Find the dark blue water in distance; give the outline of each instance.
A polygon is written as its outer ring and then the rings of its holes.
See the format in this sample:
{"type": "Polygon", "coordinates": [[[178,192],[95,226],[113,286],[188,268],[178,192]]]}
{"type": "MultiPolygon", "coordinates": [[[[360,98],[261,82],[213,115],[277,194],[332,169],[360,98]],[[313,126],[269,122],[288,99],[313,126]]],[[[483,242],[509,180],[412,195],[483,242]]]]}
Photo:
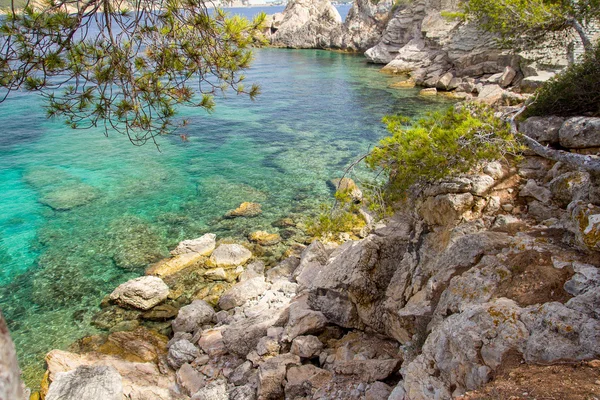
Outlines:
{"type": "Polygon", "coordinates": [[[73,131],[60,120],[46,120],[41,99],[33,94],[16,94],[0,106],[0,307],[9,323],[27,383],[36,387],[43,369],[43,355],[53,348],[65,348],[81,336],[98,333],[89,323],[102,298],[121,283],[143,273],[143,267],[124,269],[115,264],[124,255],[143,260],[145,255],[166,255],[179,241],[213,231],[221,237],[240,238],[257,229],[273,230],[271,223],[285,216],[312,213],[322,204],[332,201],[327,181],[340,175],[348,164],[386,134],[380,118],[394,112],[413,116],[443,105],[439,101],[418,97],[416,90],[389,89],[399,78],[379,73],[379,67],[367,64],[362,56],[326,51],[270,49],[258,49],[246,81],[261,84],[262,94],[254,101],[232,94],[217,100],[217,111],[211,114],[195,109],[181,110],[190,123],[182,132],[190,138],[186,143],[176,136],[160,138],[160,152],[153,146],[133,147],[123,135],[111,134],[106,138],[101,130],[73,131]],[[245,200],[261,202],[263,213],[259,218],[221,221],[219,217],[245,200]]]}

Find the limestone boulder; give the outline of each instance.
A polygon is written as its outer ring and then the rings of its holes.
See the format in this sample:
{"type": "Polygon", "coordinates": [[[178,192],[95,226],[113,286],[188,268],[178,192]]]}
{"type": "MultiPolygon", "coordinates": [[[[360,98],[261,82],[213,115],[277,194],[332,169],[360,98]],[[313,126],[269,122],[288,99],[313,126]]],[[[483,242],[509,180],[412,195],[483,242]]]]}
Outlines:
{"type": "Polygon", "coordinates": [[[285,394],[286,398],[310,398],[321,388],[327,385],[331,380],[333,376],[332,372],[319,368],[311,364],[307,364],[299,366],[291,366],[287,372],[285,387],[285,394]]]}
{"type": "Polygon", "coordinates": [[[73,370],[66,372],[60,372],[56,373],[47,393],[45,398],[48,400],[122,400],[123,396],[123,388],[121,375],[113,366],[96,365],[98,366],[80,366],[73,370]]]}
{"type": "Polygon", "coordinates": [[[517,304],[508,299],[499,299],[495,301],[467,308],[464,312],[450,316],[429,335],[422,349],[422,354],[416,357],[404,370],[404,387],[407,397],[411,399],[450,398],[466,391],[478,388],[489,381],[493,373],[501,364],[506,354],[516,351],[523,352],[529,333],[524,323],[520,321],[521,310],[517,304]]]}
{"type": "Polygon", "coordinates": [[[542,203],[548,203],[552,197],[552,193],[548,189],[544,187],[539,185],[534,179],[529,179],[525,185],[519,193],[519,196],[532,198],[542,203]]]}
{"type": "Polygon", "coordinates": [[[498,83],[500,87],[505,88],[509,86],[513,81],[517,74],[517,72],[510,66],[506,66],[504,70],[499,78],[498,83]]]}
{"type": "Polygon", "coordinates": [[[171,255],[175,255],[189,253],[196,253],[200,254],[204,256],[209,256],[215,248],[216,244],[216,234],[208,233],[198,238],[189,240],[185,240],[179,243],[175,249],[171,251],[171,255]]]}
{"type": "Polygon", "coordinates": [[[254,261],[246,266],[244,270],[238,278],[240,282],[254,278],[259,277],[264,277],[265,266],[264,262],[260,261],[254,261]]]}
{"type": "Polygon", "coordinates": [[[213,307],[203,300],[194,300],[192,303],[181,308],[178,313],[176,319],[172,322],[173,332],[195,332],[203,325],[212,321],[215,314],[213,307]]]}
{"type": "Polygon", "coordinates": [[[338,374],[345,375],[352,375],[357,377],[364,382],[374,382],[380,380],[385,380],[400,369],[401,359],[370,359],[368,360],[352,360],[337,362],[333,365],[333,371],[338,374]]]}
{"type": "Polygon", "coordinates": [[[521,82],[519,88],[522,93],[533,93],[541,87],[555,75],[555,73],[547,71],[537,71],[537,75],[525,77],[521,82]]]}
{"type": "Polygon", "coordinates": [[[566,208],[571,201],[585,200],[588,196],[591,183],[589,173],[578,171],[573,171],[562,174],[553,179],[549,184],[550,191],[551,191],[553,200],[557,202],[561,207],[566,208]]]}
{"type": "Polygon", "coordinates": [[[178,254],[171,258],[161,260],[156,263],[149,266],[146,270],[146,275],[155,275],[159,277],[167,277],[175,274],[185,269],[201,265],[206,261],[206,257],[203,254],[195,252],[186,252],[188,253],[178,254]]]}
{"type": "Polygon", "coordinates": [[[127,306],[143,310],[147,310],[167,299],[169,292],[169,288],[160,278],[153,276],[143,276],[126,282],[118,286],[110,295],[111,300],[123,306],[127,306]]]}
{"type": "Polygon", "coordinates": [[[222,332],[223,341],[228,351],[241,357],[246,357],[246,355],[255,349],[260,339],[267,335],[267,330],[277,322],[279,318],[279,313],[267,309],[262,313],[252,317],[239,320],[225,327],[222,332]]]}
{"type": "Polygon", "coordinates": [[[600,354],[600,321],[591,318],[587,315],[557,302],[553,302],[529,307],[523,311],[521,318],[530,332],[523,354],[526,362],[533,363],[549,363],[561,361],[573,361],[597,358],[600,354]]]}
{"type": "Polygon", "coordinates": [[[288,367],[301,364],[299,357],[288,353],[271,358],[264,362],[259,366],[258,379],[258,395],[259,399],[272,400],[280,399],[284,397],[284,383],[288,367]]]}
{"type": "Polygon", "coordinates": [[[297,355],[302,358],[311,358],[319,354],[323,347],[323,344],[316,336],[308,335],[306,336],[297,336],[292,342],[290,352],[297,355]]]}
{"type": "Polygon", "coordinates": [[[519,131],[525,135],[532,138],[540,143],[557,144],[559,143],[559,131],[565,120],[564,118],[555,116],[551,116],[547,117],[531,117],[527,119],[519,124],[519,131]]]}
{"type": "Polygon", "coordinates": [[[373,383],[369,386],[365,392],[365,400],[387,400],[392,391],[392,387],[382,382],[378,381],[373,383]]]}
{"type": "Polygon", "coordinates": [[[192,367],[189,363],[184,363],[181,367],[176,374],[177,384],[183,391],[186,395],[191,396],[200,390],[206,384],[206,380],[203,374],[202,374],[192,367]]]}
{"type": "Polygon", "coordinates": [[[287,342],[294,340],[296,337],[307,334],[319,333],[324,329],[328,322],[328,320],[322,312],[310,309],[305,299],[296,299],[289,307],[288,313],[289,313],[288,321],[284,329],[282,338],[287,342]]]}
{"type": "Polygon", "coordinates": [[[222,335],[222,329],[209,329],[203,331],[200,338],[198,342],[198,346],[207,354],[212,357],[223,355],[227,353],[227,350],[224,343],[222,335]]]}
{"type": "Polygon", "coordinates": [[[181,339],[172,344],[169,348],[167,359],[168,362],[171,367],[176,370],[180,368],[183,364],[192,362],[199,355],[199,351],[189,340],[185,339],[181,339]]]}
{"type": "Polygon", "coordinates": [[[277,265],[266,272],[266,276],[269,281],[273,282],[279,279],[289,279],[295,271],[299,264],[300,260],[294,256],[290,256],[282,261],[277,265]]]}
{"type": "Polygon", "coordinates": [[[322,267],[327,263],[328,258],[328,254],[325,248],[321,242],[315,239],[302,253],[297,267],[293,272],[292,276],[299,285],[300,289],[308,287],[314,278],[319,272],[322,267]]]}
{"type": "Polygon", "coordinates": [[[570,203],[567,210],[568,210],[571,222],[573,226],[573,231],[578,244],[583,248],[589,250],[600,251],[600,207],[580,201],[575,201],[570,203]]]}
{"type": "Polygon", "coordinates": [[[503,95],[505,91],[499,85],[495,84],[490,84],[492,85],[487,85],[483,86],[482,90],[479,91],[476,101],[482,103],[486,104],[491,105],[499,104],[501,102],[503,95]]]}
{"type": "Polygon", "coordinates": [[[252,253],[249,250],[242,246],[237,244],[220,244],[213,252],[210,258],[210,263],[218,267],[229,268],[245,264],[252,257],[252,253]]]}
{"type": "Polygon", "coordinates": [[[249,300],[257,297],[262,294],[267,290],[268,286],[263,277],[257,277],[236,284],[221,295],[218,305],[223,310],[229,310],[242,305],[249,300]]]}
{"type": "Polygon", "coordinates": [[[559,131],[559,138],[561,146],[568,148],[581,149],[581,148],[600,147],[600,117],[574,117],[565,121],[559,131]]]}
{"type": "MultiPolygon", "coordinates": [[[[106,366],[115,367],[122,379],[122,398],[137,400],[155,399],[160,400],[172,400],[171,388],[175,380],[174,372],[168,370],[161,372],[155,362],[136,362],[124,360],[118,357],[94,353],[84,354],[78,354],[57,350],[53,350],[46,355],[46,360],[49,382],[54,382],[58,374],[74,370],[81,366],[106,366]]],[[[79,399],[88,397],[79,397],[79,399]]]]}
{"type": "Polygon", "coordinates": [[[474,196],[470,193],[463,193],[461,194],[445,194],[427,198],[421,206],[419,210],[420,215],[422,216],[426,223],[433,225],[455,225],[464,215],[472,209],[474,202],[474,196]]]}
{"type": "Polygon", "coordinates": [[[222,379],[218,379],[213,381],[209,383],[194,394],[191,399],[194,400],[229,400],[226,381],[222,379]]]}

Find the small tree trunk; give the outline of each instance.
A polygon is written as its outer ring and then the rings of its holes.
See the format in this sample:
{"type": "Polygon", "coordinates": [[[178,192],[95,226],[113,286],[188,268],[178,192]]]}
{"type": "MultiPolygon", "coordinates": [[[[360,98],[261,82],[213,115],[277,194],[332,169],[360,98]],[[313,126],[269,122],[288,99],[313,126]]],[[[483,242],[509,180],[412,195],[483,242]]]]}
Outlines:
{"type": "Polygon", "coordinates": [[[525,105],[510,119],[511,133],[524,142],[535,153],[540,156],[554,161],[558,161],[575,168],[596,174],[600,173],[600,159],[588,155],[584,155],[555,149],[543,145],[537,141],[517,131],[516,118],[526,110],[527,106],[525,105]]]}
{"type": "Polygon", "coordinates": [[[583,27],[575,18],[570,18],[568,21],[569,25],[573,27],[576,31],[578,34],[582,42],[584,49],[586,53],[593,51],[593,45],[591,41],[587,35],[584,28],[583,27]]]}

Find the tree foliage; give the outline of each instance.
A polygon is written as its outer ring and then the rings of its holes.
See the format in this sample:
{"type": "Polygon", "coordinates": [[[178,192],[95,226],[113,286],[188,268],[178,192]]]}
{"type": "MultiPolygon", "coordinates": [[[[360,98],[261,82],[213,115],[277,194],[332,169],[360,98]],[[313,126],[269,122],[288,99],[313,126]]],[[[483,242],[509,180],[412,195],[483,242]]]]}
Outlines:
{"type": "Polygon", "coordinates": [[[574,28],[580,36],[586,49],[590,49],[590,42],[585,32],[585,26],[592,22],[600,20],[600,0],[469,0],[464,3],[466,14],[475,19],[486,29],[500,34],[507,44],[513,47],[537,41],[550,34],[565,33],[574,28]]]}
{"type": "Polygon", "coordinates": [[[536,93],[535,101],[529,105],[525,116],[544,116],[548,115],[571,116],[589,113],[600,115],[600,60],[600,42],[595,45],[594,51],[585,54],[581,62],[570,66],[544,84],[536,93]]]}
{"type": "Polygon", "coordinates": [[[495,117],[492,110],[481,105],[469,104],[457,109],[452,107],[444,112],[431,113],[413,123],[408,118],[401,116],[388,116],[383,119],[391,135],[382,139],[378,146],[373,149],[366,161],[371,168],[383,168],[390,176],[390,192],[402,195],[412,184],[432,182],[450,175],[467,172],[482,162],[502,158],[509,154],[516,154],[523,149],[515,139],[508,124],[495,117]]]}
{"type": "Polygon", "coordinates": [[[202,0],[135,0],[132,4],[121,0],[45,0],[36,6],[29,3],[21,10],[12,8],[0,25],[0,86],[6,89],[6,94],[22,89],[40,92],[47,100],[47,112],[49,117],[62,116],[72,128],[104,127],[107,133],[112,130],[128,135],[132,143],[139,145],[171,132],[185,122],[176,118],[177,105],[184,105],[213,110],[215,97],[228,89],[254,97],[260,91],[256,85],[245,87],[243,71],[248,68],[252,59],[251,45],[256,44],[264,13],[251,22],[238,16],[230,17],[218,9],[211,14],[202,0]]]}

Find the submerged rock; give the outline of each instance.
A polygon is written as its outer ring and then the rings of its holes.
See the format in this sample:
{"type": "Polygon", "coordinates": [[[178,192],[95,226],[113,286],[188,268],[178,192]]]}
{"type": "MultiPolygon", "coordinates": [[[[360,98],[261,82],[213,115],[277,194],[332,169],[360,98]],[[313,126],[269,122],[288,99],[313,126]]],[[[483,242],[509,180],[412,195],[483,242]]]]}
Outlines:
{"type": "Polygon", "coordinates": [[[226,218],[247,217],[256,217],[262,213],[261,206],[259,203],[247,202],[243,202],[239,207],[226,213],[224,217],[226,218]]]}
{"type": "Polygon", "coordinates": [[[81,183],[71,186],[62,186],[47,192],[38,200],[43,204],[47,205],[57,211],[66,211],[89,203],[98,197],[97,191],[91,186],[81,183]]]}
{"type": "Polygon", "coordinates": [[[110,247],[113,252],[112,256],[115,263],[118,267],[126,269],[133,269],[142,268],[168,255],[168,251],[165,245],[164,240],[150,223],[141,218],[130,216],[125,216],[112,222],[108,234],[110,241],[110,247]]]}
{"type": "Polygon", "coordinates": [[[276,233],[269,233],[265,231],[255,231],[248,236],[249,240],[258,244],[262,246],[269,246],[274,245],[281,242],[281,236],[276,233]]]}

